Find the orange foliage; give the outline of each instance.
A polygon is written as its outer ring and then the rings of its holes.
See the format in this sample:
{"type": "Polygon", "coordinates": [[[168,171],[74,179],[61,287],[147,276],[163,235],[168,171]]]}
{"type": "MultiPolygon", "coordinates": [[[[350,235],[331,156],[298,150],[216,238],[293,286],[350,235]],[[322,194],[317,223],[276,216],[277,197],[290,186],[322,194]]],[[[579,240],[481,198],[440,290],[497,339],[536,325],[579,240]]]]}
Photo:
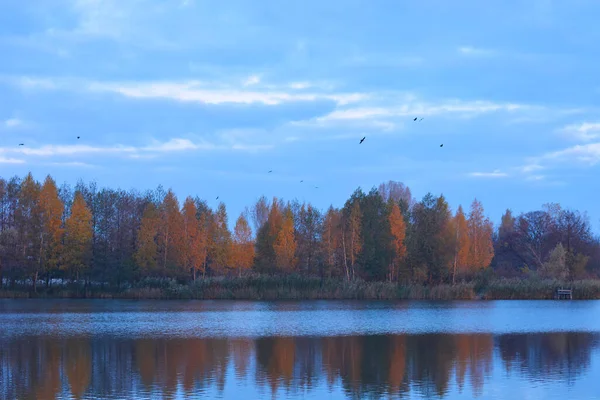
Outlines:
{"type": "Polygon", "coordinates": [[[289,208],[284,211],[281,228],[278,233],[273,248],[274,246],[277,267],[282,270],[293,270],[296,263],[295,253],[296,249],[296,242],[294,234],[294,220],[292,212],[289,208]]]}
{"type": "Polygon", "coordinates": [[[407,250],[404,242],[406,237],[406,225],[399,207],[397,203],[393,203],[391,209],[389,216],[390,229],[392,240],[393,259],[390,266],[389,277],[390,281],[397,280],[398,276],[398,271],[400,264],[405,258],[407,250]]]}
{"type": "Polygon", "coordinates": [[[92,214],[90,210],[87,206],[81,193],[77,191],[72,205],[70,215],[65,224],[65,263],[68,269],[74,274],[77,280],[80,273],[85,271],[89,265],[89,257],[90,257],[93,233],[92,228],[92,214]]]}
{"type": "Polygon", "coordinates": [[[476,199],[472,202],[468,223],[470,244],[469,259],[469,265],[473,271],[486,268],[490,265],[494,255],[493,241],[492,237],[493,233],[493,227],[491,222],[484,215],[483,205],[476,199]]]}
{"type": "Polygon", "coordinates": [[[247,219],[243,213],[237,219],[234,230],[233,241],[232,262],[234,267],[237,266],[240,277],[243,270],[249,270],[252,266],[255,254],[254,245],[252,238],[252,232],[247,219]]]}
{"type": "Polygon", "coordinates": [[[183,207],[183,227],[182,248],[180,252],[182,264],[187,271],[192,271],[192,275],[194,280],[196,279],[196,272],[202,269],[204,262],[205,246],[199,222],[196,217],[197,209],[192,198],[188,197],[185,201],[183,207]]]}

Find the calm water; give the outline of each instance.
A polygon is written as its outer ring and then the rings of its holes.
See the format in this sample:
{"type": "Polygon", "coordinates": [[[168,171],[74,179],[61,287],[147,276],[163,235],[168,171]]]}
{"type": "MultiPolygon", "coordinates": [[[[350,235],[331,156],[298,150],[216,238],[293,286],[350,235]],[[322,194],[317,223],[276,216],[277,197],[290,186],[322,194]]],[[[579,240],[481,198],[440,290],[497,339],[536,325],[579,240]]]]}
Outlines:
{"type": "Polygon", "coordinates": [[[108,398],[112,399],[145,398],[208,398],[241,399],[283,398],[337,398],[548,399],[600,399],[600,301],[424,302],[197,302],[45,300],[0,300],[0,399],[108,398]]]}

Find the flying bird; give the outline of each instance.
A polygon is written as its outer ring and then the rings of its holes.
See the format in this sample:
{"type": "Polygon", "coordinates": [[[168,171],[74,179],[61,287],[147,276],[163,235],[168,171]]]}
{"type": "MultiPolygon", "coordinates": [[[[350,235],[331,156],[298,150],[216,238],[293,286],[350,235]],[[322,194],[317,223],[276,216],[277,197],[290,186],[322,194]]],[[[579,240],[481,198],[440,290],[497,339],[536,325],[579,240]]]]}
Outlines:
{"type": "Polygon", "coordinates": [[[300,183],[303,183],[303,180],[301,180],[300,183]]]}
{"type": "Polygon", "coordinates": [[[216,199],[217,201],[219,198],[219,196],[217,196],[216,199]]]}
{"type": "Polygon", "coordinates": [[[440,147],[443,147],[443,144],[440,144],[440,147]]]}
{"type": "Polygon", "coordinates": [[[272,173],[272,170],[269,170],[268,173],[272,173]]]}
{"type": "Polygon", "coordinates": [[[413,120],[413,121],[417,121],[417,117],[416,116],[413,120]]]}
{"type": "Polygon", "coordinates": [[[19,146],[24,146],[24,143],[20,143],[19,146]]]}
{"type": "Polygon", "coordinates": [[[420,118],[419,122],[423,120],[425,118],[423,117],[421,118],[420,118]]]}
{"type": "Polygon", "coordinates": [[[77,139],[80,139],[80,136],[77,136],[77,139]]]}
{"type": "Polygon", "coordinates": [[[320,187],[316,186],[315,185],[315,189],[318,189],[320,187]]]}
{"type": "Polygon", "coordinates": [[[366,136],[364,137],[360,140],[359,144],[362,144],[363,142],[366,138],[366,136]]]}

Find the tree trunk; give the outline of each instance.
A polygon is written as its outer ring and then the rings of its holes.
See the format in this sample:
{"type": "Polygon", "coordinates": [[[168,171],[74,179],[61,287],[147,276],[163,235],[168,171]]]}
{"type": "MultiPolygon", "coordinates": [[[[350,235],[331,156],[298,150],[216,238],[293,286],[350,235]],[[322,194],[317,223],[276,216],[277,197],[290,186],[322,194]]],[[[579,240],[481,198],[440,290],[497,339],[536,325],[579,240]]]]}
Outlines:
{"type": "Polygon", "coordinates": [[[459,240],[459,235],[458,222],[456,225],[456,233],[455,252],[453,268],[452,285],[455,285],[455,279],[457,267],[457,260],[459,244],[458,238],[459,240]]]}
{"type": "Polygon", "coordinates": [[[37,270],[34,274],[33,279],[33,287],[34,293],[37,293],[37,282],[38,276],[38,272],[37,270]]]}
{"type": "Polygon", "coordinates": [[[195,283],[196,279],[196,269],[194,265],[193,270],[193,280],[195,283]]]}
{"type": "Polygon", "coordinates": [[[342,232],[342,241],[344,257],[344,263],[347,281],[351,280],[350,279],[349,277],[349,273],[347,261],[347,255],[345,243],[345,235],[343,230],[342,232]]]}

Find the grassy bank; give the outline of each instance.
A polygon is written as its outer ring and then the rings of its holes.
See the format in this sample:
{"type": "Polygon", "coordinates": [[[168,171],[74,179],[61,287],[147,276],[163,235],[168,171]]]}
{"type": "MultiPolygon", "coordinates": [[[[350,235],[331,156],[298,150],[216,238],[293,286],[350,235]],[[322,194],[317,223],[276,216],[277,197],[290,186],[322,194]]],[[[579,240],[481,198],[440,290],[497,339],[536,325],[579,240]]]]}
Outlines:
{"type": "Polygon", "coordinates": [[[239,278],[209,278],[186,284],[180,284],[173,280],[161,280],[147,279],[130,286],[120,288],[95,286],[86,289],[82,286],[70,285],[38,288],[37,294],[33,292],[30,287],[23,286],[0,290],[0,298],[80,298],[135,299],[216,299],[239,300],[306,300],[329,299],[385,300],[437,300],[552,299],[557,287],[572,287],[574,299],[600,299],[600,280],[577,281],[568,283],[548,280],[495,280],[484,282],[478,281],[453,285],[446,284],[433,286],[411,285],[401,285],[385,282],[370,282],[360,281],[348,282],[340,280],[299,277],[274,277],[258,276],[239,278]]]}

